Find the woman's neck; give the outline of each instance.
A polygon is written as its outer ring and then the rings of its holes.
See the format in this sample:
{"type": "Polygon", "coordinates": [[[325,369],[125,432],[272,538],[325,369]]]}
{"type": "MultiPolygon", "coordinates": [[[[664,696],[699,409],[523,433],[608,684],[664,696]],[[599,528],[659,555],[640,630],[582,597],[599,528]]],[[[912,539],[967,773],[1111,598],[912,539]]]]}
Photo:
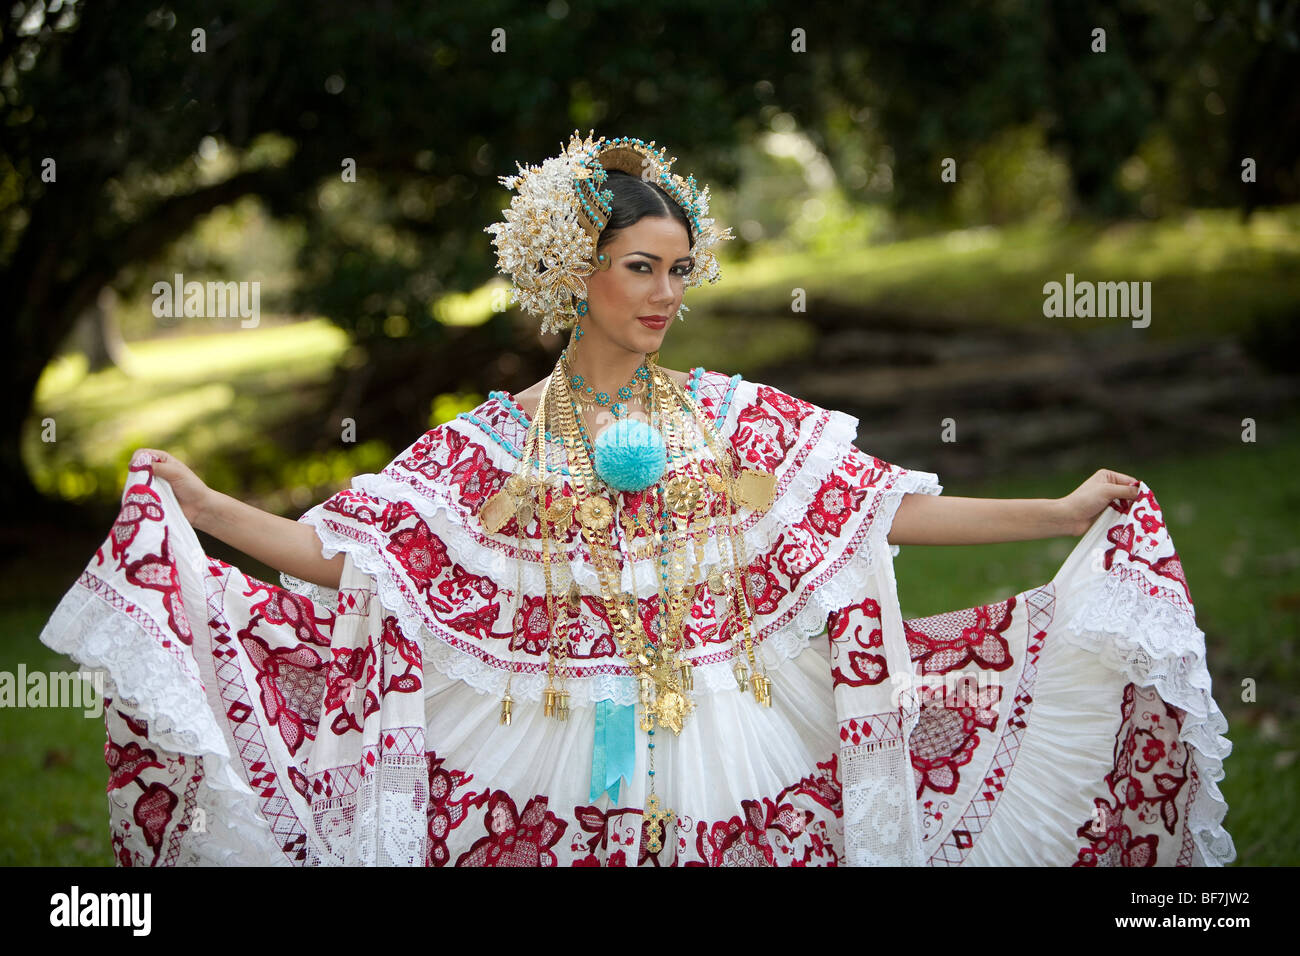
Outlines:
{"type": "Polygon", "coordinates": [[[586,332],[580,342],[570,344],[567,349],[569,359],[568,364],[571,373],[582,376],[584,387],[592,387],[592,394],[603,392],[615,397],[618,389],[633,382],[636,370],[646,361],[646,353],[633,352],[606,342],[590,341],[596,337],[586,332]]]}

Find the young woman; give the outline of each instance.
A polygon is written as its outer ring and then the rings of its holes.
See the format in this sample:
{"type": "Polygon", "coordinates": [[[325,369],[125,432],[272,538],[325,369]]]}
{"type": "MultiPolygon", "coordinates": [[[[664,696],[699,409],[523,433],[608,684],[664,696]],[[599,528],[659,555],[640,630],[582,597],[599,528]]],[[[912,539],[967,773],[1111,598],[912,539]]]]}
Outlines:
{"type": "Polygon", "coordinates": [[[516,395],[495,391],[477,409],[423,435],[377,475],[364,475],[295,523],[213,491],[173,455],[141,449],[111,538],[57,610],[42,640],[108,672],[112,834],[120,862],[395,863],[441,865],[1220,864],[1234,858],[1217,783],[1228,750],[1185,580],[1153,493],[1134,477],[1103,468],[1061,499],[999,500],[943,496],[935,475],[894,466],[854,447],[857,420],[736,375],[660,368],[657,351],[682,315],[685,288],[719,277],[713,247],[730,236],[708,218],[708,192],[674,174],[664,152],[640,141],[575,135],[560,155],[502,181],[518,191],[504,222],[489,228],[519,304],[571,338],[551,375],[516,395]],[[1083,537],[1051,583],[992,604],[908,622],[900,616],[891,562],[901,544],[976,544],[1063,535],[1083,537]],[[280,589],[201,553],[192,526],[284,572],[280,589]]]}

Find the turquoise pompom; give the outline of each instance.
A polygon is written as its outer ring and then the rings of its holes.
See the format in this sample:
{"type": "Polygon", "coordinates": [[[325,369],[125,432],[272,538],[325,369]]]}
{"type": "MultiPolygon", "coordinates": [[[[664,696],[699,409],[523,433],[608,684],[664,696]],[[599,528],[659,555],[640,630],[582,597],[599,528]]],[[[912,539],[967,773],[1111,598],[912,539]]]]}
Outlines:
{"type": "Polygon", "coordinates": [[[597,439],[595,447],[595,465],[597,473],[611,488],[621,491],[640,491],[658,482],[666,466],[666,449],[661,435],[645,423],[634,419],[622,419],[604,430],[597,439]]]}

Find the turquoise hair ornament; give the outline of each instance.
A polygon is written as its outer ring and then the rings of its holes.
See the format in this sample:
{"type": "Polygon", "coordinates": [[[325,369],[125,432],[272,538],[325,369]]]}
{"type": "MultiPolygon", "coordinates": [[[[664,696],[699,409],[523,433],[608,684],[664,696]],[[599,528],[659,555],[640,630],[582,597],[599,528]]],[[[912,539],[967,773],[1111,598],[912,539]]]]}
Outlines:
{"type": "Polygon", "coordinates": [[[647,424],[636,419],[622,419],[605,429],[599,436],[595,445],[595,466],[597,474],[612,489],[632,492],[641,491],[658,482],[664,471],[667,461],[666,449],[661,435],[647,424]]]}

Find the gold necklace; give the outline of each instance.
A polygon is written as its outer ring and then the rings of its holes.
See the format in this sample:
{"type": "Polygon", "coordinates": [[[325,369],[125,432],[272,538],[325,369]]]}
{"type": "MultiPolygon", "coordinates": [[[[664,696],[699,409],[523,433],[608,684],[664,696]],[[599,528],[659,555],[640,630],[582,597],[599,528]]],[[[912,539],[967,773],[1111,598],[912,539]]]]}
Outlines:
{"type": "MultiPolygon", "coordinates": [[[[728,592],[737,627],[732,635],[734,674],[741,692],[752,691],[757,703],[771,707],[771,682],[755,652],[752,621],[741,568],[747,567],[742,535],[736,527],[736,503],[762,511],[771,505],[775,476],[744,467],[736,476],[732,459],[702,407],[682,386],[656,366],[657,352],[646,358],[649,370],[647,405],[652,427],[663,435],[670,459],[661,483],[644,491],[639,511],[652,501],[647,530],[654,534],[650,553],[659,557],[660,630],[658,643],[651,641],[638,615],[636,596],[622,591],[619,562],[609,538],[615,510],[597,477],[590,451],[577,424],[577,412],[560,360],[545,385],[524,443],[522,467],[484,506],[479,517],[491,534],[515,516],[521,552],[524,528],[537,515],[541,534],[549,637],[545,715],[567,720],[570,700],[565,685],[569,637],[581,607],[581,592],[571,575],[567,596],[568,620],[562,629],[556,620],[549,526],[554,525],[561,541],[577,520],[596,569],[613,637],[638,682],[642,729],[649,734],[649,794],[643,817],[651,823],[650,851],[659,850],[658,824],[673,814],[660,806],[655,790],[653,734],[657,722],[679,734],[693,706],[691,664],[685,655],[684,620],[694,599],[695,585],[687,585],[687,555],[693,549],[696,569],[704,570],[704,540],[712,524],[702,489],[706,483],[725,504],[731,571],[714,566],[703,577],[715,597],[728,592]],[[552,429],[558,436],[574,494],[564,495],[562,483],[552,493],[544,472],[549,470],[552,429]],[[686,449],[686,414],[695,420],[719,473],[705,472],[697,438],[686,449]],[[693,519],[699,519],[702,529],[689,529],[693,519]]],[[[510,721],[509,679],[502,703],[502,724],[510,721]]],[[[725,561],[719,544],[718,560],[725,561]]]]}

